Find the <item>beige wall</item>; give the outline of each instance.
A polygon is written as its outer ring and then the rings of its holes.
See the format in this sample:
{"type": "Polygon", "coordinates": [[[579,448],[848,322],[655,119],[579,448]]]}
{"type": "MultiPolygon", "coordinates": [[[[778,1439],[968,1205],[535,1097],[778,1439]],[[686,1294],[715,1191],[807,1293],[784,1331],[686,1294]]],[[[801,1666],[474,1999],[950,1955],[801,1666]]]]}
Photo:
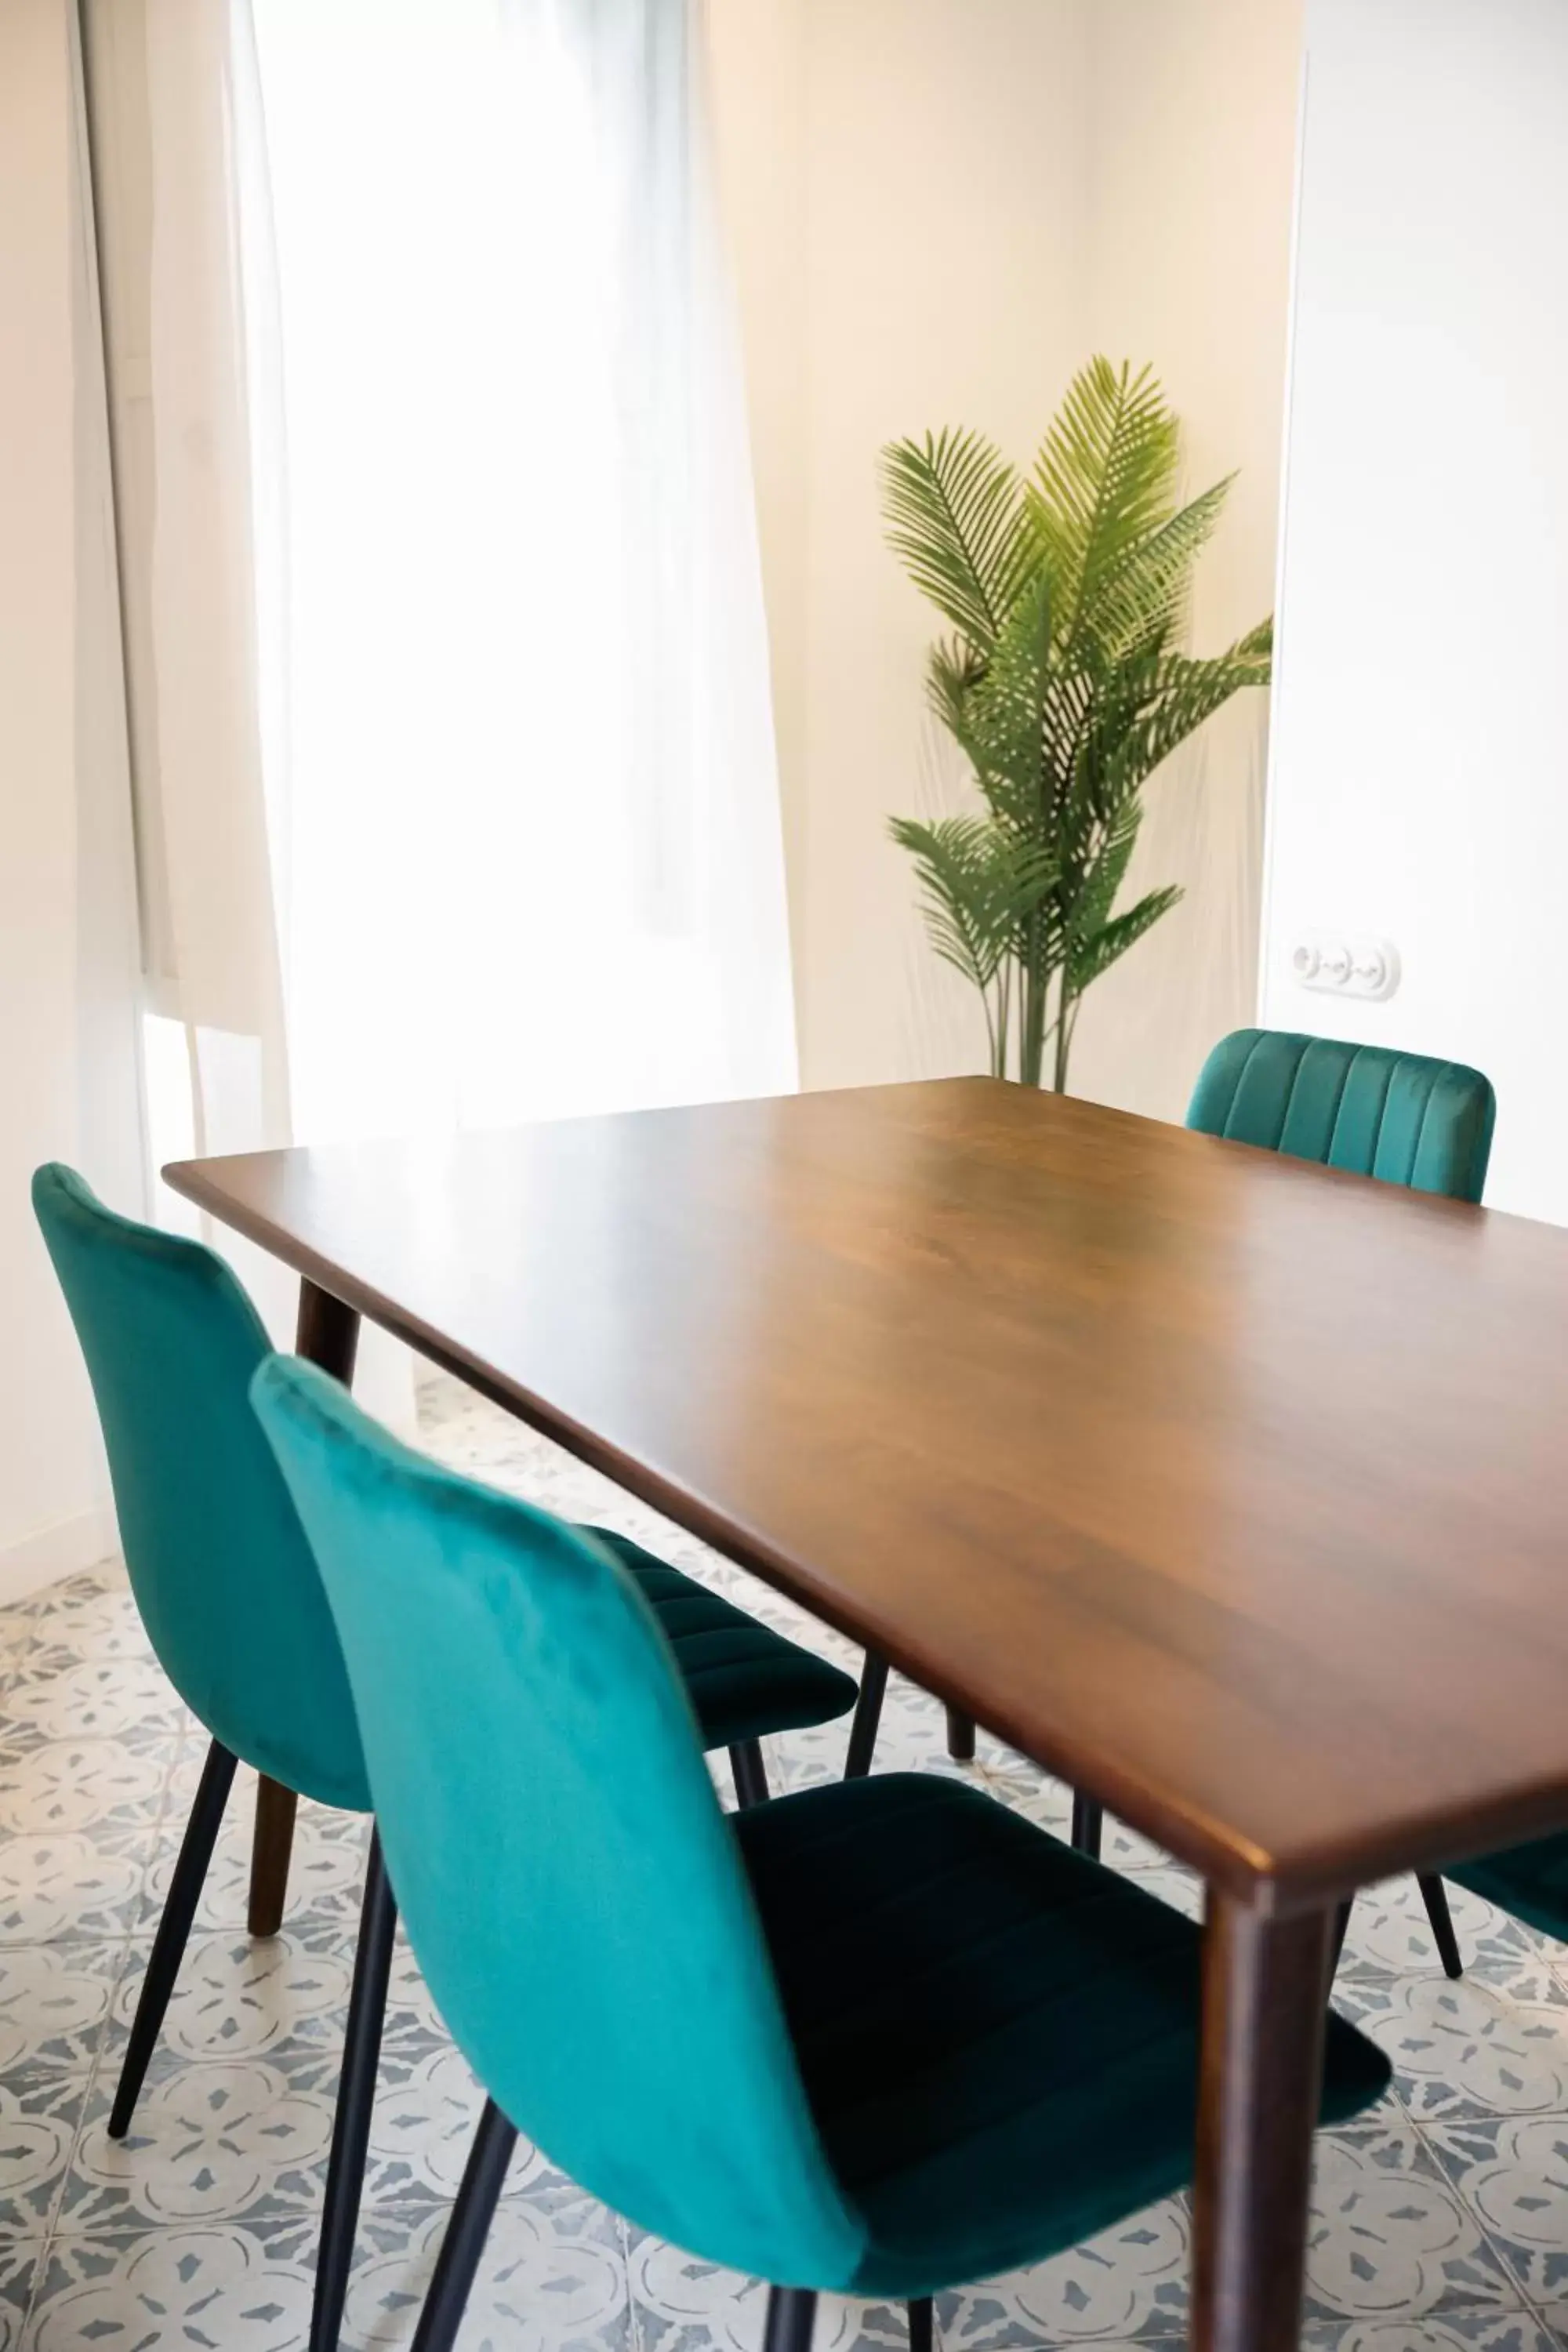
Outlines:
{"type": "MultiPolygon", "coordinates": [[[[1097,0],[1093,9],[1089,340],[1097,349],[1153,362],[1184,424],[1189,489],[1237,472],[1225,518],[1195,575],[1194,649],[1215,651],[1269,612],[1274,603],[1301,26],[1300,0],[1097,0]]],[[[1209,1045],[1255,1017],[1268,698],[1256,692],[1235,702],[1167,765],[1153,787],[1130,890],[1175,880],[1187,898],[1088,998],[1075,1049],[1074,1090],[1158,1116],[1180,1118],[1209,1045]]]]}
{"type": "Polygon", "coordinates": [[[92,1493],[88,1421],[75,1378],[71,1341],[27,1208],[26,1181],[37,1159],[75,1149],[75,1082],[74,517],[66,12],[60,0],[9,0],[0,17],[0,305],[8,357],[0,375],[0,1019],[4,1024],[5,1108],[0,1126],[0,1294],[5,1300],[6,1341],[0,1352],[0,1562],[13,1570],[50,1549],[92,1493]]]}
{"type": "MultiPolygon", "coordinates": [[[[721,190],[731,237],[745,344],[778,704],[804,1083],[818,1087],[974,1066],[984,1044],[970,997],[925,950],[906,862],[885,836],[890,811],[931,809],[955,789],[952,753],[923,718],[920,669],[932,619],[882,545],[874,464],[887,438],[949,422],[976,425],[1026,459],[1074,369],[1096,347],[1155,363],[1187,422],[1194,486],[1238,466],[1243,476],[1200,583],[1195,636],[1205,647],[1259,618],[1272,600],[1300,0],[715,0],[710,21],[721,190]]],[[[1189,902],[1111,978],[1084,1017],[1074,1083],[1082,1090],[1177,1116],[1205,1043],[1253,1011],[1265,715],[1258,697],[1162,781],[1149,829],[1145,868],[1189,886],[1189,902]]]]}
{"type": "Polygon", "coordinates": [[[66,1157],[134,1205],[140,1162],[131,1036],[133,941],[124,789],[110,662],[113,576],[108,530],[101,383],[79,359],[90,281],[86,226],[77,197],[77,138],[68,0],[6,0],[0,11],[0,309],[7,354],[0,372],[0,1296],[5,1302],[5,1346],[0,1349],[0,1601],[100,1557],[110,1540],[95,1423],[74,1339],[29,1210],[28,1178],[40,1160],[66,1157]]]}
{"type": "Polygon", "coordinates": [[[1086,36],[1079,0],[715,0],[710,17],[721,192],[732,247],[745,345],[778,713],[803,1080],[815,1087],[969,1066],[975,1048],[973,1007],[923,948],[904,859],[886,837],[889,814],[923,809],[942,788],[942,752],[924,719],[919,675],[931,617],[882,545],[875,461],[889,438],[955,421],[982,426],[1008,447],[1026,452],[1081,351],[1088,202],[1086,36]]]}

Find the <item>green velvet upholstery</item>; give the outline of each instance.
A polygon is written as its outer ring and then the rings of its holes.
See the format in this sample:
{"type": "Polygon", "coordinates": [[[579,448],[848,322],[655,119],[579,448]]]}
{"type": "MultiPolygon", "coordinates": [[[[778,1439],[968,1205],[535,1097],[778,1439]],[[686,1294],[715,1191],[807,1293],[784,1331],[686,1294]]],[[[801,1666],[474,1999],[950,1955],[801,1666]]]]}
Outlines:
{"type": "MultiPolygon", "coordinates": [[[[1000,2273],[1078,2243],[1191,2179],[1196,2090],[1199,1943],[1194,1927],[1172,1908],[963,1783],[926,1774],[891,1774],[780,1799],[736,1822],[811,2105],[835,2173],[868,2228],[855,2287],[900,2299],[1000,2273]]],[[[1382,2095],[1391,2073],[1382,2053],[1331,2011],[1321,2119],[1341,2122],[1382,2095]]]]}
{"type": "Polygon", "coordinates": [[[705,1747],[711,1748],[825,1723],[848,1712],[855,1705],[858,1686],[849,1675],[780,1635],[625,1538],[597,1528],[586,1531],[613,1551],[635,1579],[670,1643],[699,1720],[705,1747]]]}
{"type": "MultiPolygon", "coordinates": [[[[209,1731],[257,1769],[327,1804],[367,1811],[371,1799],[337,1636],[297,1514],[248,1404],[248,1381],[272,1345],[247,1294],[222,1259],[204,1246],[114,1214],[71,1170],[49,1165],[34,1179],[34,1203],[81,1341],[100,1415],[129,1571],[149,1635],[173,1683],[209,1731]]],[[[854,1681],[621,1537],[603,1535],[647,1597],[675,1649],[710,1748],[825,1722],[847,1713],[856,1702],[854,1681]]]]}
{"type": "Polygon", "coordinates": [[[744,1883],[704,1761],[691,1709],[649,1608],[605,1547],[519,1501],[483,1490],[398,1445],[316,1369],[279,1358],[260,1369],[251,1392],[310,1538],[344,1644],[391,1881],[414,1948],[452,2035],[507,2116],[582,2185],[645,2228],[745,2271],[844,2280],[853,2275],[865,2233],[835,2185],[818,2146],[744,1883]]]}
{"type": "MultiPolygon", "coordinates": [[[[1191,1924],[975,1791],[925,1776],[891,1775],[812,1790],[726,1821],[719,1809],[673,1656],[640,1592],[603,1542],[450,1474],[396,1444],[317,1370],[280,1357],[258,1371],[251,1393],[312,1540],[343,1642],[391,1874],[415,1949],[453,2035],[505,2115],[583,2186],[637,2222],[699,2255],[782,2284],[911,2296],[1041,2256],[1126,2213],[1190,2173],[1194,2111],[1198,1937],[1191,1924]]],[[[1325,2112],[1343,2116],[1379,2095],[1389,2070],[1372,2046],[1337,2020],[1330,2029],[1325,2112]]]]}
{"type": "Polygon", "coordinates": [[[1498,1852],[1476,1861],[1445,1870],[1444,1875],[1550,1936],[1568,1942],[1568,1832],[1563,1832],[1498,1852]]]}
{"type": "Polygon", "coordinates": [[[272,1345],[247,1294],[221,1258],[199,1244],[113,1214],[71,1170],[51,1164],[34,1176],[33,1202],[82,1346],[105,1438],[126,1565],[147,1633],[171,1681],[209,1732],[243,1759],[288,1786],[329,1805],[365,1811],[371,1801],[342,1654],[314,1561],[276,1464],[258,1434],[247,1401],[248,1381],[272,1345]]]}
{"type": "Polygon", "coordinates": [[[1481,1199],[1495,1119],[1494,1091],[1484,1075],[1465,1066],[1376,1047],[1249,1028],[1228,1035],[1213,1050],[1197,1081],[1186,1123],[1194,1129],[1405,1186],[1474,1202],[1481,1199]]]}

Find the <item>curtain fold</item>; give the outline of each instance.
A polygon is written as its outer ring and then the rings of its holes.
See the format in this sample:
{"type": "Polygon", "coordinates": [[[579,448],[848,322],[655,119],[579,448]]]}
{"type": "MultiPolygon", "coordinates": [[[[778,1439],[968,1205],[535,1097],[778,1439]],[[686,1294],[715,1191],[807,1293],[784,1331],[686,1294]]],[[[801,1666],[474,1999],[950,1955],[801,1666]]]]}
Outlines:
{"type": "Polygon", "coordinates": [[[310,1134],[476,1125],[790,1087],[795,1074],[777,784],[740,377],[709,215],[700,94],[686,0],[253,0],[275,210],[288,460],[291,810],[285,942],[297,1120],[310,1134]]]}
{"type": "Polygon", "coordinates": [[[126,610],[138,857],[150,1001],[188,1036],[198,1150],[425,1131],[792,1088],[795,1064],[778,791],[740,365],[713,224],[694,0],[87,0],[126,610]]]}
{"type": "Polygon", "coordinates": [[[154,0],[144,14],[150,258],[146,328],[153,500],[147,579],[157,758],[136,780],[150,934],[170,1005],[194,1036],[197,1134],[204,1149],[240,1148],[289,1139],[289,1073],[261,730],[258,595],[240,214],[241,168],[236,98],[239,12],[205,0],[154,0]]]}

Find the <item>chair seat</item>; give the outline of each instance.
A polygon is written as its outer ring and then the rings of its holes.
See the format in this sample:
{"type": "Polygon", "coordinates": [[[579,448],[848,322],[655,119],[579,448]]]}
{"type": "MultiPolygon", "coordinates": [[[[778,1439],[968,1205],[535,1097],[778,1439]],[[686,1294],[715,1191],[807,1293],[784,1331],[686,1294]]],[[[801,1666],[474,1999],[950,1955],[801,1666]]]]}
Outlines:
{"type": "MultiPolygon", "coordinates": [[[[1199,1930],[1176,1912],[968,1787],[931,1775],[890,1774],[787,1796],[735,1819],[816,2120],[835,2172],[870,2232],[856,2290],[901,2299],[994,2275],[1077,2244],[1193,2176],[1199,2013],[1199,1930]]],[[[1388,2061],[1349,2024],[1330,2014],[1321,2119],[1339,2122],[1376,2100],[1391,2079],[1388,2061]]]]}
{"type": "Polygon", "coordinates": [[[635,1580],[651,1607],[674,1653],[699,1721],[705,1747],[714,1748],[831,1721],[854,1706],[858,1688],[853,1678],[764,1625],[626,1538],[597,1528],[584,1530],[615,1554],[635,1580]]]}
{"type": "Polygon", "coordinates": [[[1568,1940],[1568,1832],[1558,1832],[1489,1854],[1456,1868],[1446,1868],[1443,1875],[1552,1937],[1568,1940]]]}

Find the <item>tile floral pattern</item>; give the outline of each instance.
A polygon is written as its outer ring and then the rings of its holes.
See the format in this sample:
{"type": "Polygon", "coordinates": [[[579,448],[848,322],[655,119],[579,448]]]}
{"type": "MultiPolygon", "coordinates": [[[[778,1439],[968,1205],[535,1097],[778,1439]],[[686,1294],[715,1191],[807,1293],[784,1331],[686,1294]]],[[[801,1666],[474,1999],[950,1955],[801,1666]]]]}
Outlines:
{"type": "MultiPolygon", "coordinates": [[[[0,2352],[302,2352],[363,1858],[363,1823],[302,1805],[283,1935],[254,1945],[244,1931],[251,1789],[240,1774],[132,2137],[116,2146],[105,2131],[114,2079],[205,1745],[153,1660],[121,1571],[111,1566],[0,1612],[0,2352]]],[[[1413,1880],[1370,1890],[1356,1903],[1336,1997],[1392,2056],[1396,2087],[1380,2110],[1320,2140],[1305,2338],[1310,2352],[1542,2352],[1568,2344],[1568,1951],[1457,1889],[1451,1895],[1468,1973],[1458,1986],[1441,1977],[1413,1880]]],[[[755,2352],[763,2306],[757,2284],[696,2261],[607,2213],[529,2147],[518,2149],[461,2340],[464,2352],[755,2352]]],[[[409,2344],[480,2103],[405,1948],[396,1955],[345,2343],[352,2352],[388,2352],[409,2344]]],[[[1190,2210],[1177,2197],[1046,2264],[942,2298],[937,2317],[944,2352],[1175,2347],[1186,2334],[1190,2210]]],[[[653,1513],[454,1383],[433,1379],[421,1394],[426,1442],[444,1459],[574,1517],[619,1528],[853,1669],[852,1649],[653,1513]]],[[[940,1708],[894,1679],[878,1760],[950,1774],[940,1708]]],[[[984,1737],[972,1778],[1035,1821],[1065,1828],[1067,1792],[984,1737]]],[[[904,2315],[886,2305],[825,2301],[819,2352],[902,2352],[904,2315]]],[[[775,1790],[804,1786],[841,1770],[845,1727],[771,1742],[767,1763],[775,1790]]],[[[1113,1822],[1106,1858],[1157,1894],[1194,1912],[1199,1890],[1166,1855],[1113,1822]]]]}

